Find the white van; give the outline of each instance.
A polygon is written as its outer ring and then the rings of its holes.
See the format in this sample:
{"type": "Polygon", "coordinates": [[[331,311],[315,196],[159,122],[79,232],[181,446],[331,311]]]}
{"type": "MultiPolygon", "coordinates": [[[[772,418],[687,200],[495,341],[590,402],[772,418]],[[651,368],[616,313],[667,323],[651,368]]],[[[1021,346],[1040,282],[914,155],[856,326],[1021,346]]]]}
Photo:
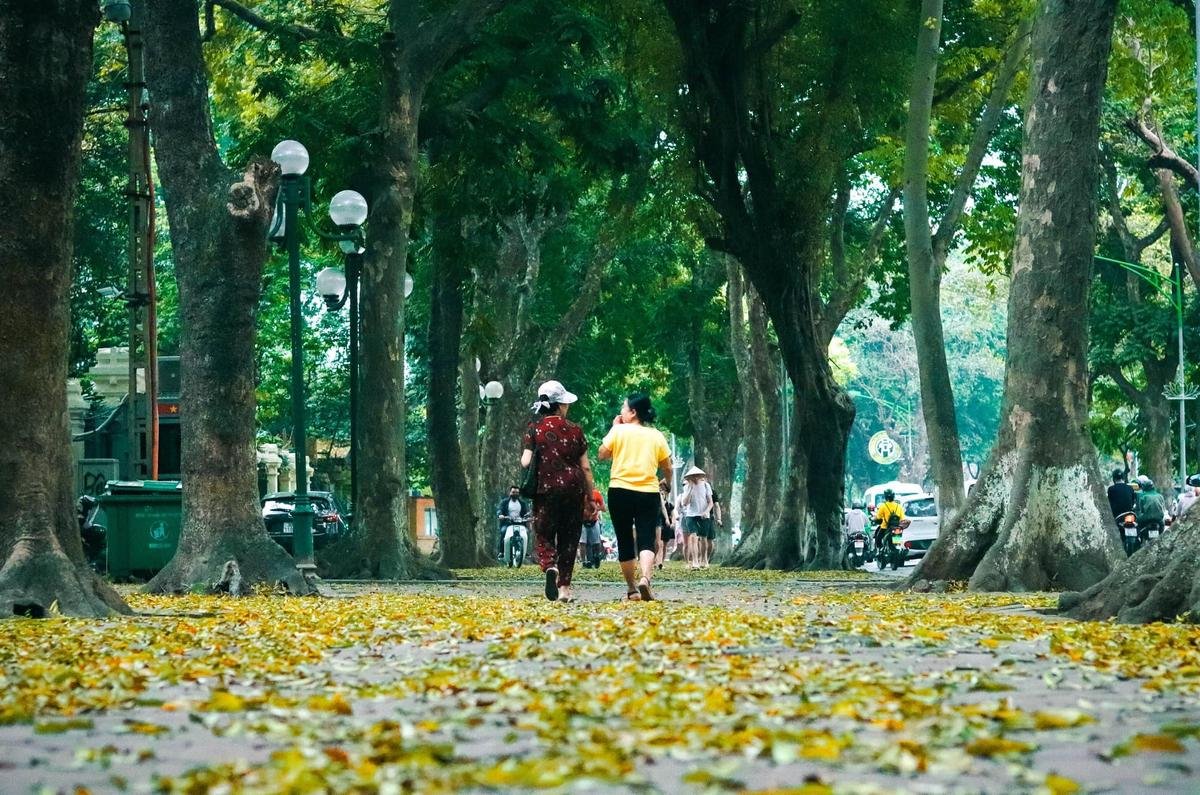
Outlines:
{"type": "Polygon", "coordinates": [[[864,501],[868,512],[873,515],[878,505],[882,503],[882,496],[883,492],[890,489],[894,492],[897,498],[920,495],[924,493],[924,489],[919,484],[905,483],[897,481],[892,481],[887,483],[876,485],[869,488],[864,492],[864,501]]]}

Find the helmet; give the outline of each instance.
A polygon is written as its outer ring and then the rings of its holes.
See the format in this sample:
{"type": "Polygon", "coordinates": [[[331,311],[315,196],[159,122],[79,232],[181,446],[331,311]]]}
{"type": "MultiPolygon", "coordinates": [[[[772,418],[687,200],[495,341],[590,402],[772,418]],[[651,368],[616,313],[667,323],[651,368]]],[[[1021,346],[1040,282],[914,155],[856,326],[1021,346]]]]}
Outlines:
{"type": "Polygon", "coordinates": [[[883,498],[885,502],[889,502],[894,501],[895,497],[895,492],[891,489],[886,489],[883,493],[883,498]]]}
{"type": "Polygon", "coordinates": [[[1142,475],[1137,478],[1137,482],[1143,491],[1149,491],[1154,489],[1154,483],[1148,476],[1142,475]]]}
{"type": "Polygon", "coordinates": [[[1200,487],[1200,474],[1193,474],[1187,478],[1186,482],[1188,486],[1196,487],[1200,487]]]}
{"type": "Polygon", "coordinates": [[[1125,470],[1121,469],[1114,469],[1112,473],[1112,479],[1114,483],[1124,481],[1126,478],[1125,470]]]}

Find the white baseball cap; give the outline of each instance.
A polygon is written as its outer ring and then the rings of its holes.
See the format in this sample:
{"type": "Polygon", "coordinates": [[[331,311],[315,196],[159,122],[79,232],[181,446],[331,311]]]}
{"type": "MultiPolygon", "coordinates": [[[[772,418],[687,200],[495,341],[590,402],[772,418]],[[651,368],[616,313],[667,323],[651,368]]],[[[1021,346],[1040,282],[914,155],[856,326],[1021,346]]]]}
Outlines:
{"type": "Polygon", "coordinates": [[[552,404],[572,404],[579,399],[576,395],[566,390],[560,382],[552,380],[541,385],[538,390],[538,398],[544,397],[552,404]]]}

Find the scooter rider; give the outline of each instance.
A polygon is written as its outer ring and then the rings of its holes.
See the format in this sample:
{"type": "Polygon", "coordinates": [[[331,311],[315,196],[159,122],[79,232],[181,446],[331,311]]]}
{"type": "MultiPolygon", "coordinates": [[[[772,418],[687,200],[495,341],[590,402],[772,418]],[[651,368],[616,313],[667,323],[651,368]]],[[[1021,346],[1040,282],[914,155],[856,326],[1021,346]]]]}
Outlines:
{"type": "MultiPolygon", "coordinates": [[[[1121,469],[1114,469],[1112,475],[1113,484],[1107,490],[1107,495],[1113,519],[1118,520],[1126,513],[1137,513],[1137,496],[1134,490],[1126,481],[1126,472],[1121,469]]],[[[1118,533],[1121,530],[1118,522],[1118,533]]]]}
{"type": "Polygon", "coordinates": [[[875,532],[874,540],[876,549],[883,549],[891,530],[900,525],[906,518],[902,507],[895,499],[895,494],[893,490],[887,488],[882,495],[883,501],[877,509],[874,518],[878,522],[875,532]]]}
{"type": "Polygon", "coordinates": [[[507,560],[510,543],[514,533],[519,533],[523,543],[523,549],[528,550],[528,536],[526,524],[530,513],[529,505],[521,498],[519,488],[514,484],[510,489],[509,494],[501,500],[498,510],[498,516],[502,530],[501,539],[500,560],[507,560]]]}
{"type": "Polygon", "coordinates": [[[1136,512],[1139,522],[1139,528],[1145,532],[1153,530],[1162,531],[1166,513],[1166,505],[1164,496],[1156,490],[1155,485],[1148,476],[1139,476],[1137,480],[1140,487],[1140,493],[1138,494],[1136,512]]]}

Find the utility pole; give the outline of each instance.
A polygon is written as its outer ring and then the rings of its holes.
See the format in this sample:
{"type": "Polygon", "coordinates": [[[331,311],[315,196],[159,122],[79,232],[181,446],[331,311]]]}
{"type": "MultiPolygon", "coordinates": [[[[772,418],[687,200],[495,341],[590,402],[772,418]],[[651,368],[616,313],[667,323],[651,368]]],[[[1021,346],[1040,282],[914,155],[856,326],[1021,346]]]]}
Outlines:
{"type": "Polygon", "coordinates": [[[789,398],[789,387],[790,383],[785,363],[781,354],[780,361],[780,381],[782,452],[782,461],[784,493],[790,480],[791,463],[791,434],[792,416],[789,398]]]}
{"type": "Polygon", "coordinates": [[[151,230],[153,207],[149,161],[148,107],[144,69],[144,50],[139,9],[125,0],[110,0],[102,5],[105,18],[120,25],[124,40],[126,56],[126,118],[124,123],[128,134],[128,178],[125,192],[129,216],[127,253],[128,271],[124,297],[129,317],[128,358],[128,388],[126,404],[126,450],[124,476],[131,479],[157,479],[156,348],[154,315],[153,254],[151,250],[151,230]],[[138,386],[138,368],[144,371],[145,387],[144,400],[138,386]]]}
{"type": "Polygon", "coordinates": [[[1194,389],[1189,390],[1186,383],[1186,367],[1184,345],[1183,312],[1183,270],[1182,263],[1176,261],[1173,265],[1172,283],[1177,320],[1178,367],[1176,385],[1164,389],[1164,398],[1178,402],[1180,480],[1179,485],[1180,492],[1185,488],[1189,474],[1188,470],[1186,444],[1187,440],[1186,405],[1188,401],[1197,398],[1198,392],[1194,389]]]}

